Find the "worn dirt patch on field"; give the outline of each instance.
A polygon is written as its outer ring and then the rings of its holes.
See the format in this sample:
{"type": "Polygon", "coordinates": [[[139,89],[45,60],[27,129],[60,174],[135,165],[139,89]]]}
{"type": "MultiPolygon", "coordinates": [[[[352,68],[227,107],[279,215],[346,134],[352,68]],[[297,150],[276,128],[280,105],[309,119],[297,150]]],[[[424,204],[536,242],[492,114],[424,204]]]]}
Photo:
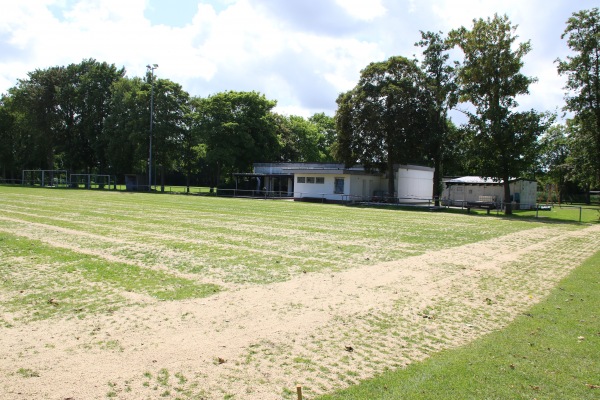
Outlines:
{"type": "Polygon", "coordinates": [[[68,397],[91,399],[113,396],[122,399],[193,397],[215,399],[230,395],[238,399],[269,399],[292,398],[295,384],[302,384],[308,397],[346,386],[390,368],[396,368],[424,358],[441,349],[458,346],[505,325],[539,299],[573,268],[600,248],[600,225],[573,231],[557,225],[549,225],[481,242],[437,251],[388,263],[359,267],[336,273],[308,273],[286,282],[246,287],[202,299],[176,302],[149,302],[119,310],[109,315],[99,315],[79,320],[48,320],[2,328],[0,338],[0,392],[11,398],[63,399],[68,397]]]}

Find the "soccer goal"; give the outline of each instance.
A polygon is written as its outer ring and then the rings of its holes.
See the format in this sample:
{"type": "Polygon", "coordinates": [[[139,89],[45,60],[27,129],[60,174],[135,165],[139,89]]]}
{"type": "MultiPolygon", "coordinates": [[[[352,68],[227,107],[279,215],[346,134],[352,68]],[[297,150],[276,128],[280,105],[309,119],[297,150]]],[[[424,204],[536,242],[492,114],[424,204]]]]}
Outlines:
{"type": "Polygon", "coordinates": [[[93,174],[70,174],[70,187],[75,188],[98,189],[109,189],[111,184],[111,175],[93,174]]]}
{"type": "Polygon", "coordinates": [[[48,187],[67,187],[68,183],[68,172],[65,170],[22,170],[22,185],[48,187]]]}

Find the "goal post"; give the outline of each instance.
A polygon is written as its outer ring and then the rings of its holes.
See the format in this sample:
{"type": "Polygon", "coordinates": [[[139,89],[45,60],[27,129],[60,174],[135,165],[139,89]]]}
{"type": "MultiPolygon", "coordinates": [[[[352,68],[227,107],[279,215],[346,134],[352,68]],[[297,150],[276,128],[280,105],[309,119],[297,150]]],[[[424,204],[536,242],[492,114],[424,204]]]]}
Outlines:
{"type": "Polygon", "coordinates": [[[110,188],[111,182],[111,175],[95,174],[70,174],[70,187],[75,188],[98,189],[110,188]]]}
{"type": "Polygon", "coordinates": [[[67,187],[68,183],[68,172],[65,170],[22,170],[22,185],[46,187],[67,187]]]}

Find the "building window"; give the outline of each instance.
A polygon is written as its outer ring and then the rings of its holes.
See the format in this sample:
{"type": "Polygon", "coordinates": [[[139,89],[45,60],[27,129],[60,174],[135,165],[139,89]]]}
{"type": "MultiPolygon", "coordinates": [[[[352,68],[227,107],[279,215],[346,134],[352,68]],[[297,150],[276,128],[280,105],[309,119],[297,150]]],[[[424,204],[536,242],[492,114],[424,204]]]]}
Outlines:
{"type": "Polygon", "coordinates": [[[299,177],[301,176],[297,177],[297,183],[305,183],[305,177],[299,177]]]}
{"type": "Polygon", "coordinates": [[[315,178],[313,177],[307,177],[306,179],[306,183],[309,184],[314,184],[315,182],[315,178]]]}
{"type": "Polygon", "coordinates": [[[316,184],[324,184],[324,177],[316,177],[316,184]]]}
{"type": "Polygon", "coordinates": [[[334,193],[337,194],[343,194],[344,192],[344,178],[335,178],[334,185],[334,193]]]}

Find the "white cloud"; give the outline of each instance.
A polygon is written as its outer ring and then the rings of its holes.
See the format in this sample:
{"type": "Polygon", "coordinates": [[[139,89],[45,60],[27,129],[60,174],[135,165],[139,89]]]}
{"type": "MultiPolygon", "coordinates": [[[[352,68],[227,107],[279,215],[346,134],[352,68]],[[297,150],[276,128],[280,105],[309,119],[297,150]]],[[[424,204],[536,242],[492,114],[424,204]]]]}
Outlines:
{"type": "Polygon", "coordinates": [[[349,14],[358,19],[367,21],[371,21],[376,18],[384,16],[387,10],[382,4],[380,0],[372,0],[368,1],[360,0],[335,0],[337,4],[346,10],[349,14]]]}
{"type": "Polygon", "coordinates": [[[447,31],[462,26],[470,27],[473,18],[487,18],[495,12],[508,15],[513,23],[519,24],[518,33],[523,40],[532,39],[533,50],[526,60],[526,74],[539,76],[540,81],[532,87],[532,95],[520,103],[544,110],[562,105],[562,80],[556,76],[553,60],[566,54],[560,34],[575,5],[566,5],[562,0],[506,0],[502,2],[455,0],[432,0],[424,3],[411,0],[236,0],[198,0],[197,12],[187,18],[190,23],[179,28],[158,24],[146,18],[147,0],[13,0],[4,3],[0,15],[0,94],[15,85],[18,78],[25,78],[27,73],[36,69],[79,62],[83,59],[92,58],[126,67],[129,76],[142,76],[148,63],[160,64],[156,75],[178,82],[193,95],[206,96],[221,90],[256,90],[278,101],[278,109],[302,114],[323,111],[333,114],[337,95],[355,85],[359,77],[359,71],[372,61],[381,61],[393,55],[410,57],[420,51],[412,45],[419,39],[419,30],[447,31]]]}

